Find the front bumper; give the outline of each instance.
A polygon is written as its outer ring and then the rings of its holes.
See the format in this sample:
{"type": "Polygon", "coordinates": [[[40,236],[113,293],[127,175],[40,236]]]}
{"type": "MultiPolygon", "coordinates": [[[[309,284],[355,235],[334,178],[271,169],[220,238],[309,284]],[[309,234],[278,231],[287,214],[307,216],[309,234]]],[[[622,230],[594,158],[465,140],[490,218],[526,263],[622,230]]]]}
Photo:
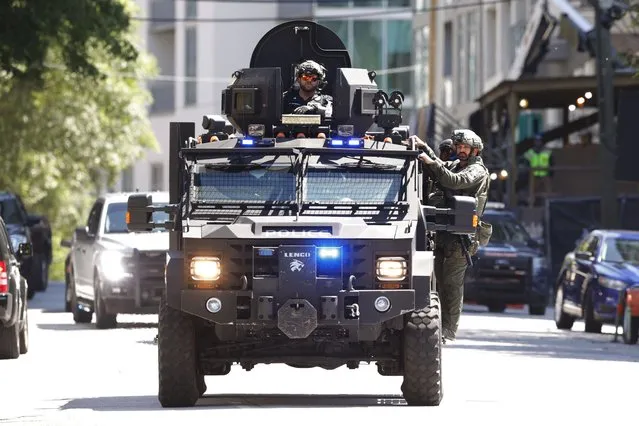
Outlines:
{"type": "Polygon", "coordinates": [[[206,290],[181,290],[181,309],[186,312],[218,324],[252,325],[266,327],[277,327],[290,338],[305,338],[318,327],[333,326],[358,326],[377,325],[415,310],[415,290],[359,290],[345,291],[330,295],[319,296],[316,302],[303,298],[290,298],[280,303],[272,295],[257,295],[250,291],[206,290]],[[375,301],[381,297],[386,297],[390,303],[388,310],[381,312],[375,308],[375,301]],[[217,298],[221,304],[219,312],[213,313],[207,310],[207,301],[212,298],[217,298]]]}
{"type": "Polygon", "coordinates": [[[549,283],[548,274],[544,271],[539,271],[534,274],[528,269],[515,269],[506,271],[498,270],[491,272],[476,273],[476,271],[471,271],[467,274],[464,285],[464,300],[482,304],[493,303],[516,304],[547,304],[549,296],[549,283]]]}
{"type": "Polygon", "coordinates": [[[618,306],[621,300],[623,293],[622,291],[612,289],[595,284],[593,287],[593,310],[595,319],[601,322],[612,324],[614,323],[617,316],[618,306]]]}
{"type": "Polygon", "coordinates": [[[164,280],[159,278],[152,280],[146,280],[142,281],[135,277],[124,280],[116,281],[102,280],[102,299],[104,303],[106,311],[111,314],[157,314],[159,309],[159,303],[164,290],[164,280]]]}

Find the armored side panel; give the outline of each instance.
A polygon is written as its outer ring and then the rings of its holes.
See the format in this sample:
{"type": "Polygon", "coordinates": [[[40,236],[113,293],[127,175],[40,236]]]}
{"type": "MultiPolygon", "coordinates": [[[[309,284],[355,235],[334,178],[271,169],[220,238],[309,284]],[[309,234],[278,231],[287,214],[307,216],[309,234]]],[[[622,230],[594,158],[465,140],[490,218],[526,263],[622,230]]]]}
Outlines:
{"type": "MultiPolygon", "coordinates": [[[[185,146],[184,143],[190,137],[195,137],[195,123],[191,122],[170,122],[170,128],[169,151],[169,202],[172,204],[179,204],[182,198],[185,178],[182,160],[179,155],[180,149],[185,146]]],[[[167,257],[167,270],[165,282],[166,284],[165,292],[167,303],[176,309],[180,309],[180,293],[183,283],[183,257],[182,250],[183,246],[181,221],[178,214],[175,229],[170,231],[169,251],[167,257]]]]}
{"type": "MultiPolygon", "coordinates": [[[[280,67],[282,74],[282,88],[287,91],[294,82],[294,67],[301,62],[310,59],[322,64],[327,70],[327,82],[335,81],[337,68],[351,68],[351,58],[342,40],[332,31],[326,27],[313,22],[300,20],[283,23],[275,27],[263,36],[254,49],[250,63],[250,68],[259,68],[280,67]]],[[[332,96],[332,85],[328,84],[322,92],[332,96]]]]}
{"type": "Polygon", "coordinates": [[[371,80],[366,69],[350,68],[338,68],[334,82],[333,96],[334,96],[333,114],[335,124],[353,124],[355,135],[361,135],[370,128],[374,121],[373,117],[376,111],[373,101],[375,94],[378,90],[377,84],[371,80]]]}

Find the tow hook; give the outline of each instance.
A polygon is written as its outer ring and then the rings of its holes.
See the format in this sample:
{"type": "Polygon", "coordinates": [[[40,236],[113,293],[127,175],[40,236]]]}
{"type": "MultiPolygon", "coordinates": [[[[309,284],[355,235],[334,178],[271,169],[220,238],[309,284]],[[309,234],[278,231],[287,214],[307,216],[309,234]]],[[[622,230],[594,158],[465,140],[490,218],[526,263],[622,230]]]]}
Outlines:
{"type": "Polygon", "coordinates": [[[349,319],[357,319],[360,317],[360,313],[359,306],[357,303],[352,303],[354,304],[348,305],[346,307],[346,314],[345,316],[349,319]]]}

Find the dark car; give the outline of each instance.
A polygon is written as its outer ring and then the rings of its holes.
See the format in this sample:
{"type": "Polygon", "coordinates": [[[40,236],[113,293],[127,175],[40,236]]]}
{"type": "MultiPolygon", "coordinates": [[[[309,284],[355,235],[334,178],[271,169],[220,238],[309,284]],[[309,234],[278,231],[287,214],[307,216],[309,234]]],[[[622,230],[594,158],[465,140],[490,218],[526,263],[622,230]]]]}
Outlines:
{"type": "Polygon", "coordinates": [[[488,205],[482,219],[493,226],[493,233],[488,245],[479,249],[473,267],[467,269],[464,290],[464,300],[487,306],[490,312],[503,312],[508,305],[519,305],[528,304],[530,315],[544,315],[549,297],[549,275],[546,257],[542,249],[543,245],[532,237],[511,211],[504,210],[498,206],[488,205]]]}
{"type": "Polygon", "coordinates": [[[45,291],[48,285],[48,278],[49,270],[52,259],[52,233],[46,217],[28,213],[20,197],[16,194],[8,192],[0,192],[0,214],[6,226],[13,249],[17,251],[20,244],[29,243],[32,248],[32,256],[22,262],[20,269],[21,273],[29,283],[29,290],[28,299],[32,298],[36,292],[45,291]]]}
{"type": "Polygon", "coordinates": [[[555,302],[555,321],[558,329],[571,329],[576,319],[583,319],[585,323],[585,332],[600,333],[603,324],[614,324],[621,298],[628,287],[639,284],[639,231],[595,229],[578,243],[574,250],[566,254],[556,281],[555,302]]]}
{"type": "Polygon", "coordinates": [[[14,359],[28,352],[27,288],[27,282],[20,272],[20,261],[31,256],[31,245],[27,243],[20,243],[15,253],[4,221],[0,217],[0,359],[14,359]]]}

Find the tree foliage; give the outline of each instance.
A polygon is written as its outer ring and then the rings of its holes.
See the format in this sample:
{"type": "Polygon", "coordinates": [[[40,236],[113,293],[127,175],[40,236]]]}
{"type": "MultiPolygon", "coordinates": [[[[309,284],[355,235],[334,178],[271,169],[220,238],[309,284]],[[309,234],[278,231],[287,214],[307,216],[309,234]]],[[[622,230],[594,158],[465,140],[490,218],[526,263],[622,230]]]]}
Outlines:
{"type": "Polygon", "coordinates": [[[129,0],[112,1],[72,0],[18,0],[9,2],[13,7],[0,6],[1,21],[22,23],[13,25],[12,37],[0,39],[1,70],[0,75],[0,163],[0,188],[19,193],[31,211],[47,215],[54,231],[55,268],[53,276],[60,277],[62,262],[66,253],[59,249],[60,238],[70,238],[73,228],[84,224],[88,207],[101,187],[113,183],[120,172],[143,154],[146,149],[157,147],[147,115],[147,106],[151,99],[143,84],[144,79],[155,71],[153,61],[136,48],[134,30],[129,24],[128,14],[132,12],[129,0]],[[43,41],[45,47],[34,46],[43,41]]]}

